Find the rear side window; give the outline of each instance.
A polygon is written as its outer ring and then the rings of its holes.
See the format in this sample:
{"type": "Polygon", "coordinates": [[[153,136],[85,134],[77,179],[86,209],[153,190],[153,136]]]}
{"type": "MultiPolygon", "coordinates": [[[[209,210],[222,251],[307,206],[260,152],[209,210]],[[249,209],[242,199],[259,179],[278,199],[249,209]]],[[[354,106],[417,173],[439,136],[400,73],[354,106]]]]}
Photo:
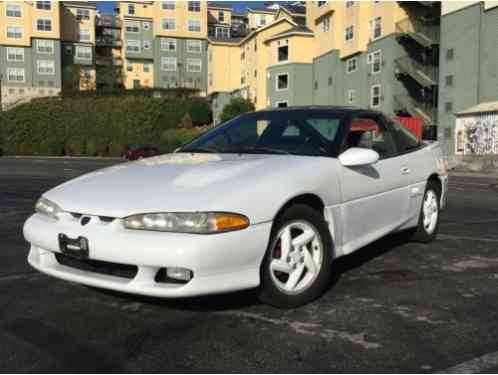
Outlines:
{"type": "Polygon", "coordinates": [[[402,153],[419,148],[421,146],[421,142],[417,138],[411,131],[401,124],[392,120],[391,123],[395,133],[399,151],[402,153]]]}
{"type": "Polygon", "coordinates": [[[356,117],[351,120],[349,132],[346,141],[346,148],[356,147],[372,149],[378,153],[381,159],[395,156],[398,152],[394,135],[392,131],[381,122],[376,119],[367,117],[356,117]]]}

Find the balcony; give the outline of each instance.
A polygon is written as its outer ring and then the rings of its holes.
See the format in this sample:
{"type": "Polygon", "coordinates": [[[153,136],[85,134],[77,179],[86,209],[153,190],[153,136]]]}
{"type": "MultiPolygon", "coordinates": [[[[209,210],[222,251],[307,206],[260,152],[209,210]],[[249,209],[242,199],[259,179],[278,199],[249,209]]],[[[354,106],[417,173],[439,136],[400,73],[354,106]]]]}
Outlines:
{"type": "Polygon", "coordinates": [[[395,63],[397,68],[396,75],[407,75],[414,79],[417,83],[424,87],[430,88],[438,85],[438,69],[436,66],[429,64],[423,64],[414,59],[407,55],[402,57],[395,59],[395,63]]]}
{"type": "Polygon", "coordinates": [[[402,41],[405,39],[409,39],[413,40],[419,44],[426,48],[431,48],[436,45],[439,45],[439,26],[437,25],[422,21],[413,17],[411,18],[407,18],[401,21],[396,24],[396,32],[398,36],[398,41],[402,41]]]}
{"type": "Polygon", "coordinates": [[[122,41],[118,38],[111,36],[105,35],[107,36],[96,36],[96,44],[97,46],[106,47],[121,47],[122,45],[122,41]]]}
{"type": "Polygon", "coordinates": [[[112,56],[97,56],[96,59],[96,65],[99,66],[110,66],[121,67],[123,64],[122,60],[118,58],[116,58],[112,56]]]}
{"type": "Polygon", "coordinates": [[[407,95],[398,95],[394,97],[397,111],[407,112],[412,116],[416,116],[421,117],[424,121],[426,125],[432,125],[436,123],[437,111],[436,106],[431,103],[424,102],[417,99],[411,96],[407,95]]]}
{"type": "Polygon", "coordinates": [[[118,29],[122,27],[122,23],[121,20],[114,16],[108,15],[103,15],[105,16],[98,17],[97,20],[97,26],[100,27],[114,28],[118,29]]]}

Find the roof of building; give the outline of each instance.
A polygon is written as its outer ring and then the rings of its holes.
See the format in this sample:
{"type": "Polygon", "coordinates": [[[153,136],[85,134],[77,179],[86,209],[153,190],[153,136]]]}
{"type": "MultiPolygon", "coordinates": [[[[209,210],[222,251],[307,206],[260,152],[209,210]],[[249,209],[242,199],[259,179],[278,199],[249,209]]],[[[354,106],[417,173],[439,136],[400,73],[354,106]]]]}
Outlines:
{"type": "Polygon", "coordinates": [[[303,17],[306,13],[306,9],[305,6],[301,5],[291,4],[282,4],[281,7],[289,12],[294,15],[303,15],[303,17]]]}
{"type": "Polygon", "coordinates": [[[62,5],[68,7],[76,7],[93,8],[97,9],[97,2],[95,1],[62,1],[62,5]]]}
{"type": "Polygon", "coordinates": [[[250,6],[252,7],[247,7],[247,12],[264,13],[271,14],[275,14],[279,11],[276,9],[272,9],[265,7],[267,6],[262,7],[258,6],[250,6]]]}
{"type": "Polygon", "coordinates": [[[229,37],[231,38],[216,37],[208,36],[208,40],[212,43],[217,44],[215,43],[227,44],[231,44],[238,45],[238,43],[244,38],[242,37],[229,37]]]}
{"type": "Polygon", "coordinates": [[[474,106],[470,107],[465,110],[456,113],[456,115],[464,115],[481,113],[485,113],[498,112],[498,101],[493,101],[495,102],[487,102],[478,104],[474,106]]]}
{"type": "Polygon", "coordinates": [[[208,8],[214,8],[227,9],[232,10],[232,8],[233,8],[231,4],[227,4],[226,2],[208,2],[208,8]]]}
{"type": "Polygon", "coordinates": [[[288,30],[282,32],[271,36],[266,39],[265,42],[266,42],[288,36],[295,35],[306,35],[313,36],[313,32],[310,29],[303,25],[297,25],[288,30]]]}

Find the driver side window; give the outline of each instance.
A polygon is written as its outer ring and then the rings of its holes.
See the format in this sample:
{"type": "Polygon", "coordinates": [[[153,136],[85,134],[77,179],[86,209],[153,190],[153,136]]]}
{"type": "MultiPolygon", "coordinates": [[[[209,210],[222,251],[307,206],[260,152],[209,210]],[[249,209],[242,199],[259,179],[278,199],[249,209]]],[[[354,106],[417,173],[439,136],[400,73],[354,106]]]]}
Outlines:
{"type": "Polygon", "coordinates": [[[365,117],[356,117],[351,120],[349,133],[346,139],[346,148],[356,147],[372,149],[378,153],[381,159],[391,157],[397,154],[397,150],[394,135],[382,122],[375,118],[365,117]]]}

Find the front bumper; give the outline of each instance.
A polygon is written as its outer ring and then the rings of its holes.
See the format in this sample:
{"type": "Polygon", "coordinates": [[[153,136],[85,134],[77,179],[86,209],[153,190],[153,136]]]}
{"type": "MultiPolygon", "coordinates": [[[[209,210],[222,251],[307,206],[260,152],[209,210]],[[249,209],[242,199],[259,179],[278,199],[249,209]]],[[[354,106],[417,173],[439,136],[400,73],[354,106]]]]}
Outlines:
{"type": "Polygon", "coordinates": [[[35,214],[26,221],[23,231],[25,238],[31,245],[28,261],[33,267],[44,273],[62,279],[96,287],[156,297],[186,297],[239,290],[258,286],[260,282],[260,266],[268,244],[272,223],[257,224],[240,231],[209,235],[150,232],[125,229],[118,218],[109,224],[99,221],[97,217],[91,217],[91,222],[82,227],[79,220],[66,213],[58,222],[39,214],[35,214]],[[91,259],[106,262],[137,266],[138,270],[134,278],[130,279],[77,269],[59,263],[54,254],[60,253],[58,239],[60,232],[72,238],[83,236],[88,239],[91,259]],[[155,282],[156,273],[163,267],[181,267],[193,271],[193,278],[186,284],[155,282]]]}

